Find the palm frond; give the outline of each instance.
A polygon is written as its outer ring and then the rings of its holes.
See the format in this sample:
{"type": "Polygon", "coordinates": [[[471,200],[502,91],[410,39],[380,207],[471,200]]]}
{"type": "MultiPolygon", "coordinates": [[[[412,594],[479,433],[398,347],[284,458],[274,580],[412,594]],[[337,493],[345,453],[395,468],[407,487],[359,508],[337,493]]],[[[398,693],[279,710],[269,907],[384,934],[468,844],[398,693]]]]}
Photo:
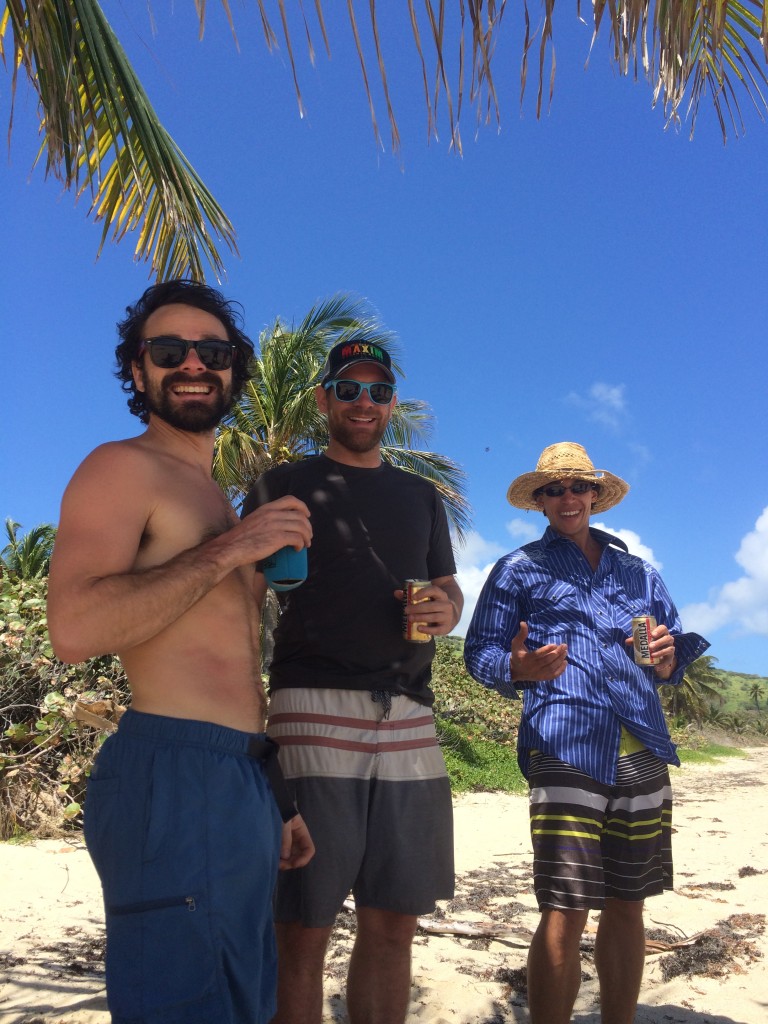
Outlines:
{"type": "MultiPolygon", "coordinates": [[[[607,9],[611,57],[621,75],[642,73],[651,85],[654,105],[660,97],[668,122],[677,123],[687,95],[692,132],[703,100],[709,94],[725,140],[729,123],[736,134],[743,130],[738,98],[746,93],[762,119],[768,107],[760,87],[768,81],[759,60],[768,63],[768,17],[766,0],[645,0],[593,0],[593,49],[607,9]]],[[[470,104],[475,107],[477,123],[500,122],[500,108],[493,76],[496,50],[507,0],[450,4],[445,0],[406,0],[408,20],[421,72],[429,135],[436,135],[441,104],[445,103],[452,147],[461,152],[460,121],[468,77],[470,104]]],[[[376,0],[347,0],[347,9],[376,141],[383,147],[368,67],[375,63],[381,85],[394,151],[399,147],[399,131],[388,82],[387,56],[379,29],[376,0]]],[[[552,102],[556,69],[554,38],[555,0],[542,0],[543,14],[538,28],[532,31],[528,1],[520,6],[524,22],[519,101],[524,99],[528,77],[528,53],[538,38],[537,116],[541,115],[545,85],[552,102]]],[[[289,20],[284,0],[279,1],[281,27],[291,66],[300,112],[304,111],[289,20]]],[[[263,0],[258,1],[264,35],[270,49],[278,44],[263,0]]],[[[314,65],[315,53],[311,26],[301,10],[301,30],[306,37],[310,60],[314,65]]],[[[315,0],[315,9],[326,50],[330,57],[330,43],[324,20],[322,0],[315,0]]],[[[197,0],[199,18],[204,23],[205,4],[197,0]]],[[[581,4],[577,3],[576,15],[581,19],[581,4]]],[[[222,0],[230,17],[228,0],[222,0]]]]}
{"type": "Polygon", "coordinates": [[[37,159],[46,156],[46,175],[52,174],[79,195],[88,190],[92,200],[90,211],[103,225],[99,254],[108,237],[117,242],[130,232],[137,232],[134,258],[149,263],[158,279],[183,276],[204,280],[206,261],[219,279],[223,266],[217,240],[236,253],[235,233],[230,221],[167,131],[163,128],[132,67],[96,0],[49,0],[45,3],[6,0],[6,15],[0,23],[0,40],[11,26],[13,38],[12,122],[18,71],[22,67],[38,96],[43,140],[37,159]]]}
{"type": "Polygon", "coordinates": [[[459,542],[463,544],[471,525],[472,509],[466,497],[467,476],[458,464],[446,457],[429,451],[419,451],[383,444],[381,450],[382,460],[432,482],[444,501],[447,516],[459,542]]]}
{"type": "Polygon", "coordinates": [[[39,524],[28,531],[20,538],[18,532],[22,525],[8,517],[5,521],[5,528],[9,543],[0,552],[0,566],[10,574],[25,579],[39,578],[47,575],[56,534],[56,527],[50,523],[39,524]]]}

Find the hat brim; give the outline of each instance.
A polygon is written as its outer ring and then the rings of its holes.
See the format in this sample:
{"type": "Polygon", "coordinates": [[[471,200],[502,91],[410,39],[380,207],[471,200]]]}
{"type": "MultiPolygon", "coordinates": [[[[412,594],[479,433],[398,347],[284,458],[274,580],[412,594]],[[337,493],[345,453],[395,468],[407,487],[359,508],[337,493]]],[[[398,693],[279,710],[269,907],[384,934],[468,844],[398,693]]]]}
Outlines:
{"type": "Polygon", "coordinates": [[[321,384],[325,384],[332,380],[336,379],[352,366],[363,363],[368,363],[375,366],[383,371],[391,384],[396,384],[396,378],[394,372],[386,367],[382,362],[370,358],[362,357],[351,360],[332,371],[327,370],[322,377],[321,384]]]}
{"type": "Polygon", "coordinates": [[[580,472],[575,469],[556,473],[540,472],[536,471],[524,474],[515,479],[510,485],[507,492],[507,499],[512,506],[526,510],[539,511],[541,507],[533,496],[535,491],[549,483],[553,483],[563,479],[583,480],[596,483],[600,488],[592,508],[593,512],[603,512],[613,507],[622,501],[630,489],[628,484],[620,478],[604,470],[596,470],[592,472],[580,472]]]}

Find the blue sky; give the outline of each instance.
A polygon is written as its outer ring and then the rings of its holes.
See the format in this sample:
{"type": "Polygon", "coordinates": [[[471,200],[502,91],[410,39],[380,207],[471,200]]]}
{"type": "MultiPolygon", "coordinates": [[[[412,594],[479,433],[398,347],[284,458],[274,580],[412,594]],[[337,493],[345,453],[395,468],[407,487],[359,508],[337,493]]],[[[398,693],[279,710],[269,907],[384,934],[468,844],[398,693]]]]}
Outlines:
{"type": "MultiPolygon", "coordinates": [[[[325,5],[333,57],[328,61],[317,35],[317,67],[309,65],[299,25],[293,36],[307,116],[300,119],[285,49],[266,51],[255,4],[235,5],[239,52],[215,3],[201,42],[190,3],[153,4],[157,32],[153,37],[144,5],[103,4],[163,121],[236,225],[241,257],[228,259],[224,293],[242,302],[253,338],[276,317],[298,322],[313,303],[342,291],[364,298],[398,337],[406,376],[400,394],[428,401],[436,419],[430,446],[460,462],[468,475],[474,527],[467,547],[457,553],[469,609],[494,559],[541,533],[545,520],[507,505],[506,488],[552,441],[579,440],[597,463],[631,483],[629,497],[598,520],[660,568],[687,627],[704,633],[721,668],[768,675],[768,488],[765,327],[768,128],[743,101],[747,133],[724,146],[714,114],[705,109],[691,142],[687,125],[667,130],[647,84],[616,76],[603,33],[584,71],[591,33],[564,4],[555,22],[557,76],[552,109],[535,120],[536,66],[531,66],[526,101],[518,106],[521,21],[508,7],[494,65],[503,123],[477,128],[469,105],[462,118],[463,157],[449,150],[447,123],[429,144],[418,62],[400,6],[385,5],[382,38],[402,141],[400,153],[377,149],[346,16],[325,5]]],[[[4,217],[1,282],[5,360],[0,382],[0,513],[28,526],[57,519],[61,493],[81,458],[102,441],[139,433],[112,373],[116,322],[150,282],[147,266],[132,263],[132,244],[110,245],[95,262],[101,228],[86,218],[87,196],[78,202],[32,165],[36,141],[35,99],[21,82],[9,157],[0,162],[4,217]]],[[[0,123],[8,123],[10,75],[0,75],[0,123]]],[[[388,141],[385,106],[376,108],[383,137],[388,141]]]]}

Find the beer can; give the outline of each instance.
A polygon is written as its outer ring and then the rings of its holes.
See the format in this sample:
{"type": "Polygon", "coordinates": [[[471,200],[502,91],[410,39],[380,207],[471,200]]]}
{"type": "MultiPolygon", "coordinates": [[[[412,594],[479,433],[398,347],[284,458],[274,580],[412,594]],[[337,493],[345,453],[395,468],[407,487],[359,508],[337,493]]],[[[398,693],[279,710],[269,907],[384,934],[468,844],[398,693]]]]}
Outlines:
{"type": "MultiPolygon", "coordinates": [[[[418,592],[430,586],[431,582],[427,580],[409,579],[404,582],[403,589],[403,608],[409,604],[427,602],[430,598],[418,598],[418,592]]],[[[432,636],[421,631],[415,623],[411,621],[404,611],[403,616],[403,636],[405,640],[417,643],[425,643],[432,639],[432,636]]]]}
{"type": "Polygon", "coordinates": [[[632,632],[634,648],[634,659],[636,664],[648,666],[657,664],[659,660],[651,655],[650,648],[651,633],[657,624],[654,616],[637,616],[632,618],[632,632]]]}

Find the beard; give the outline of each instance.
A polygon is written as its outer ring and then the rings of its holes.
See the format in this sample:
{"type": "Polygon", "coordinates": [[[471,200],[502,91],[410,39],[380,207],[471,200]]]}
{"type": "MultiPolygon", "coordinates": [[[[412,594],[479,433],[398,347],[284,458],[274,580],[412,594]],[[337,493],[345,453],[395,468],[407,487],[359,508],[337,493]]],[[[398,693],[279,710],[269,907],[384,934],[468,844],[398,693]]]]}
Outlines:
{"type": "Polygon", "coordinates": [[[158,384],[145,380],[144,404],[147,410],[174,428],[191,433],[206,433],[215,429],[230,410],[233,403],[231,384],[224,388],[219,378],[213,374],[203,374],[191,379],[182,374],[175,374],[165,378],[158,384]],[[186,400],[175,405],[171,388],[178,383],[210,385],[213,389],[214,401],[208,395],[204,401],[186,400]]]}
{"type": "Polygon", "coordinates": [[[328,426],[329,436],[336,442],[351,452],[364,453],[374,450],[379,446],[388,424],[388,418],[383,421],[374,422],[368,432],[352,429],[345,420],[334,415],[332,411],[328,414],[328,426]]]}

